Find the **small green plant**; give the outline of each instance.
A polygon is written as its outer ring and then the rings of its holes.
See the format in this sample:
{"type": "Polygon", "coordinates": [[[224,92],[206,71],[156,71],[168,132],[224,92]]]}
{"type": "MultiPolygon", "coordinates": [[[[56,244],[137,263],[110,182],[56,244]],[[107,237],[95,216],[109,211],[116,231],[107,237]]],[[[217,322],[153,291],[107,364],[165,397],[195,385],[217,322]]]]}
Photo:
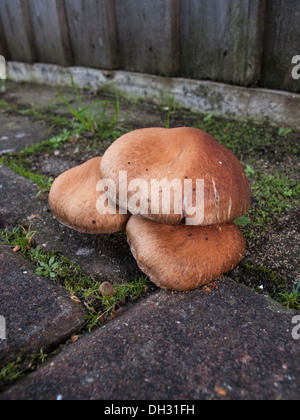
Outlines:
{"type": "Polygon", "coordinates": [[[14,362],[9,363],[0,370],[0,384],[3,383],[10,383],[14,381],[20,377],[24,372],[25,371],[24,366],[22,362],[22,358],[18,356],[14,362]]]}
{"type": "Polygon", "coordinates": [[[43,186],[38,187],[38,191],[39,190],[36,196],[37,197],[38,197],[45,194],[46,193],[50,192],[52,186],[55,178],[51,177],[47,179],[45,179],[45,182],[43,186]]]}
{"type": "Polygon", "coordinates": [[[27,229],[22,226],[17,226],[10,231],[9,229],[0,230],[0,239],[6,244],[12,245],[14,247],[18,247],[21,253],[28,252],[31,248],[33,239],[36,233],[36,232],[31,231],[30,225],[28,229],[27,229]]]}
{"type": "Polygon", "coordinates": [[[39,366],[47,361],[49,355],[45,353],[44,349],[41,349],[39,353],[21,356],[17,356],[15,360],[0,368],[0,391],[4,390],[6,386],[10,385],[17,380],[21,378],[27,373],[34,371],[39,366]]]}
{"type": "Polygon", "coordinates": [[[169,129],[170,127],[170,120],[172,115],[174,115],[176,111],[175,106],[175,99],[174,95],[173,95],[168,105],[162,108],[163,111],[167,111],[167,114],[165,118],[165,128],[169,129]]]}
{"type": "Polygon", "coordinates": [[[55,261],[55,257],[51,257],[47,263],[40,261],[39,262],[39,266],[36,271],[36,273],[39,277],[40,276],[47,278],[54,279],[56,278],[56,271],[58,268],[60,264],[60,263],[55,261]]]}
{"type": "Polygon", "coordinates": [[[249,166],[251,165],[247,165],[246,169],[245,170],[246,176],[249,177],[252,175],[255,175],[255,171],[249,166]]]}
{"type": "Polygon", "coordinates": [[[280,302],[289,309],[295,309],[300,310],[300,279],[297,285],[293,285],[293,289],[292,292],[287,292],[289,291],[280,294],[280,302]]]}
{"type": "Polygon", "coordinates": [[[207,115],[203,118],[203,122],[206,123],[212,120],[214,116],[212,115],[214,114],[209,114],[207,115]]]}
{"type": "Polygon", "coordinates": [[[282,137],[285,137],[292,132],[292,129],[291,129],[284,127],[280,127],[279,130],[278,135],[282,137]]]}
{"type": "Polygon", "coordinates": [[[235,224],[240,227],[244,227],[250,224],[251,224],[251,219],[245,215],[243,216],[242,216],[234,221],[235,224]]]}

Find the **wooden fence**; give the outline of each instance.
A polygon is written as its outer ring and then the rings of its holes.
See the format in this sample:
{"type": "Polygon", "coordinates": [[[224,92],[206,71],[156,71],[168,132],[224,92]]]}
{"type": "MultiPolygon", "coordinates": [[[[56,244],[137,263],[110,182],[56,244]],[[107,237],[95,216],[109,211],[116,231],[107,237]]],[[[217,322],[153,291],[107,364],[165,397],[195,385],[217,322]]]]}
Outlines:
{"type": "Polygon", "coordinates": [[[257,85],[269,88],[300,92],[300,81],[292,78],[292,58],[300,53],[300,0],[0,0],[0,54],[13,61],[51,63],[66,66],[74,65],[113,70],[118,69],[129,71],[216,81],[245,86],[257,85]]]}

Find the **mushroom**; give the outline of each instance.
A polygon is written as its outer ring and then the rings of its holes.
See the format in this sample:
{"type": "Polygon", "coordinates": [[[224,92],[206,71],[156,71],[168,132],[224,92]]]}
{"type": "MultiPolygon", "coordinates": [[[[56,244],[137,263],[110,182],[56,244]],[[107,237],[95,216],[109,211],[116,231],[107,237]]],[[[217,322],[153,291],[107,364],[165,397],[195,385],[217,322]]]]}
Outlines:
{"type": "Polygon", "coordinates": [[[211,225],[231,222],[246,213],[250,206],[250,187],[244,169],[236,157],[226,148],[220,144],[210,135],[200,130],[193,128],[177,128],[173,129],[157,128],[150,128],[134,131],[124,135],[111,145],[102,158],[100,169],[103,178],[112,180],[118,188],[117,197],[109,196],[112,201],[116,201],[121,208],[128,209],[132,214],[140,215],[160,223],[171,225],[179,225],[183,222],[190,225],[211,225]],[[169,187],[173,188],[174,192],[170,199],[170,212],[163,212],[162,190],[159,196],[152,194],[153,181],[166,180],[169,187]],[[184,183],[190,180],[192,191],[197,190],[197,180],[204,180],[204,187],[202,201],[204,205],[203,211],[199,215],[194,211],[197,207],[197,196],[194,193],[188,205],[187,198],[184,194],[184,183]],[[126,173],[128,185],[135,180],[140,180],[144,183],[138,198],[139,208],[130,208],[130,203],[137,191],[128,189],[125,195],[123,189],[128,187],[119,182],[119,173],[126,173]],[[154,206],[158,211],[153,211],[154,206]]]}
{"type": "Polygon", "coordinates": [[[100,285],[99,290],[100,294],[104,297],[111,298],[116,292],[113,286],[110,282],[104,282],[100,285]]]}
{"type": "Polygon", "coordinates": [[[141,270],[160,288],[181,291],[187,291],[209,283],[231,270],[240,262],[244,255],[246,246],[244,238],[238,227],[234,223],[211,226],[172,226],[160,224],[139,216],[132,216],[127,225],[127,235],[131,250],[141,270]]]}
{"type": "Polygon", "coordinates": [[[243,235],[233,221],[247,212],[250,206],[250,187],[244,170],[241,164],[233,154],[208,134],[195,128],[178,128],[174,129],[150,128],[131,132],[123,136],[111,145],[102,158],[96,158],[61,175],[54,183],[50,193],[50,205],[56,218],[65,225],[84,233],[110,233],[126,229],[128,240],[133,254],[140,268],[156,284],[161,288],[175,290],[190,290],[209,283],[235,267],[243,258],[246,246],[243,235]],[[97,203],[101,194],[97,192],[100,179],[103,183],[108,182],[106,190],[102,190],[110,206],[117,210],[117,214],[105,214],[98,211],[97,203]],[[169,212],[164,211],[166,202],[169,206],[169,212]],[[153,195],[153,185],[159,186],[153,195]],[[198,197],[199,184],[202,188],[198,197]]]}
{"type": "Polygon", "coordinates": [[[129,219],[130,215],[126,214],[120,214],[118,208],[116,208],[115,214],[101,214],[97,209],[97,202],[101,193],[97,191],[97,185],[101,179],[100,172],[100,167],[101,157],[97,157],[60,175],[55,181],[50,191],[49,202],[53,214],[58,221],[67,226],[81,233],[96,234],[105,234],[125,231],[126,225],[129,219]]]}

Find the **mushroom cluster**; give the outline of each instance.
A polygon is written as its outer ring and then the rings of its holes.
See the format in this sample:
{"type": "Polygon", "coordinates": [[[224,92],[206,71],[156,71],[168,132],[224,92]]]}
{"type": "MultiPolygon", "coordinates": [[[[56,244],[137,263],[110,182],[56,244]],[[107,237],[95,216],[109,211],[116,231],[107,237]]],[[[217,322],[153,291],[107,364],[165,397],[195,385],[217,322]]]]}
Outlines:
{"type": "Polygon", "coordinates": [[[209,283],[235,267],[243,258],[246,247],[244,237],[239,229],[233,222],[248,211],[250,204],[250,187],[244,169],[238,160],[228,149],[221,145],[209,134],[194,128],[178,128],[172,129],[150,128],[131,132],[123,136],[111,145],[102,158],[95,158],[80,166],[66,172],[56,179],[50,192],[49,202],[53,213],[57,220],[69,227],[83,233],[99,234],[126,231],[131,250],[140,268],[155,284],[164,289],[184,291],[193,289],[209,283]],[[106,203],[105,211],[98,206],[100,195],[105,197],[106,203]],[[115,188],[108,188],[111,183],[115,188]],[[101,180],[110,182],[102,184],[101,180]],[[154,192],[154,186],[159,187],[154,192]]]}

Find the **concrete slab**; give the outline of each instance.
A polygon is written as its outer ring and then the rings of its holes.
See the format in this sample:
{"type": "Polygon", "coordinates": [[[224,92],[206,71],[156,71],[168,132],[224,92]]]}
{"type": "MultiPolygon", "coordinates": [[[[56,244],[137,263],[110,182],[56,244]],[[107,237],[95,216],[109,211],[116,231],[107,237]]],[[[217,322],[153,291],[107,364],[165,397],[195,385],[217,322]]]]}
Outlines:
{"type": "Polygon", "coordinates": [[[34,120],[28,117],[18,115],[14,115],[0,110],[0,155],[2,154],[19,151],[30,145],[36,144],[45,139],[46,131],[49,127],[45,121],[41,120],[34,120]]]}
{"type": "Polygon", "coordinates": [[[35,275],[35,268],[30,266],[22,256],[14,254],[9,248],[0,242],[0,315],[6,320],[6,340],[0,340],[0,367],[22,354],[32,354],[37,353],[42,349],[47,350],[56,348],[60,344],[64,342],[84,324],[86,311],[83,305],[72,302],[66,291],[53,283],[35,275]]]}
{"type": "Polygon", "coordinates": [[[74,344],[68,345],[56,358],[2,395],[0,399],[22,399],[55,400],[59,396],[64,399],[143,400],[248,399],[299,399],[300,363],[300,341],[293,340],[292,333],[294,312],[288,313],[277,303],[227,279],[223,278],[210,293],[203,289],[187,293],[174,293],[159,291],[126,312],[122,316],[90,335],[83,336],[74,344]]]}
{"type": "MultiPolygon", "coordinates": [[[[64,112],[68,114],[68,110],[66,106],[58,96],[56,88],[49,89],[39,85],[17,85],[8,81],[7,86],[7,92],[1,94],[1,99],[12,105],[17,105],[23,108],[33,108],[38,111],[42,112],[51,110],[55,114],[64,112]]],[[[66,89],[59,89],[60,93],[71,103],[74,99],[74,93],[72,88],[68,88],[66,89]]]]}

